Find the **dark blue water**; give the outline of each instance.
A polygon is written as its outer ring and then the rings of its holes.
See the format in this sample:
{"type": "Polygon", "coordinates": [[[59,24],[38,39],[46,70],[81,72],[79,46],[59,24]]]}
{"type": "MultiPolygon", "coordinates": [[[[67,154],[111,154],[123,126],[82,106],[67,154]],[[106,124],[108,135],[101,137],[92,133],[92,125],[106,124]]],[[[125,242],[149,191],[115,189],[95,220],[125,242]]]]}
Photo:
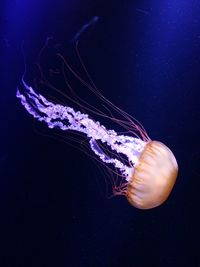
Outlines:
{"type": "MultiPolygon", "coordinates": [[[[1,128],[0,137],[0,267],[33,266],[106,267],[181,266],[200,267],[199,220],[200,186],[199,154],[200,114],[199,102],[200,96],[200,4],[197,0],[167,1],[101,1],[79,0],[26,1],[1,1],[0,49],[0,80],[1,84],[0,105],[1,128]],[[47,37],[54,37],[47,54],[44,54],[43,63],[56,69],[55,48],[64,53],[72,65],[80,70],[74,50],[73,40],[80,39],[80,50],[88,69],[96,84],[106,97],[139,120],[145,127],[150,137],[163,142],[170,147],[176,156],[179,166],[179,173],[176,185],[167,202],[158,208],[146,211],[138,210],[129,205],[124,197],[106,198],[106,185],[103,180],[102,167],[85,154],[69,145],[71,141],[65,138],[65,134],[52,132],[28,115],[15,96],[16,88],[20,83],[24,68],[22,45],[26,61],[27,78],[33,85],[40,77],[35,63],[47,37]]],[[[93,98],[89,91],[80,89],[80,95],[93,105],[102,106],[98,99],[93,98]]],[[[65,90],[59,80],[54,77],[54,81],[59,90],[65,90]]],[[[67,100],[58,95],[52,96],[67,105],[67,100]]],[[[53,93],[41,87],[46,96],[53,93]]]]}

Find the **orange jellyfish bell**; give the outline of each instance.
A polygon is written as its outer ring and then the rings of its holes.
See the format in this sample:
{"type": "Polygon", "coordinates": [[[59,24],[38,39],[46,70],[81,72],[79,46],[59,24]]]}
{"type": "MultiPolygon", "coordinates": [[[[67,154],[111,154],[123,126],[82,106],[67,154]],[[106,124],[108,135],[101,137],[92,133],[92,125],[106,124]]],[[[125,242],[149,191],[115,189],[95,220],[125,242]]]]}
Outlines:
{"type": "Polygon", "coordinates": [[[167,199],[175,183],[178,171],[178,165],[174,155],[168,147],[162,143],[157,141],[151,141],[145,146],[144,150],[140,156],[138,161],[129,180],[127,189],[126,194],[127,199],[131,205],[140,209],[150,209],[160,205],[167,199]]]}

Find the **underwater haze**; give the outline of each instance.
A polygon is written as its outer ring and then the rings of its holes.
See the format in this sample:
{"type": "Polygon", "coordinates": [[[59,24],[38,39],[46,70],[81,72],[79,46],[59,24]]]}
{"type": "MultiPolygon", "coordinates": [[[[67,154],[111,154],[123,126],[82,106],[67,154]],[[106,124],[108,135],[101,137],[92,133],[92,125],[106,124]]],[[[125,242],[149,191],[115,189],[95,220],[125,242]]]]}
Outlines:
{"type": "MultiPolygon", "coordinates": [[[[95,0],[44,0],[14,1],[5,0],[0,3],[1,22],[0,27],[0,81],[1,85],[0,104],[1,129],[0,134],[0,240],[1,246],[0,267],[51,267],[184,267],[200,267],[200,196],[199,192],[200,184],[200,126],[200,2],[195,0],[156,0],[152,1],[138,0],[95,0]],[[48,128],[45,124],[34,119],[25,110],[16,97],[16,89],[21,86],[23,77],[29,85],[53,102],[68,106],[72,104],[67,96],[74,95],[78,107],[79,97],[97,109],[112,115],[101,100],[76,80],[72,73],[68,72],[63,81],[62,65],[57,55],[63,55],[76,72],[85,80],[89,79],[81,66],[75,48],[78,41],[79,51],[89,74],[97,87],[105,97],[135,118],[142,124],[152,140],[159,140],[168,146],[176,157],[179,167],[178,177],[171,194],[164,204],[154,209],[142,210],[132,207],[124,196],[110,197],[112,193],[110,182],[112,176],[104,165],[95,160],[95,156],[88,149],[88,140],[83,136],[48,128]],[[54,89],[46,86],[43,82],[44,76],[54,85],[54,89]],[[74,92],[65,84],[66,79],[72,85],[74,92]]],[[[102,117],[102,125],[120,132],[124,130],[114,123],[102,117]]]]}

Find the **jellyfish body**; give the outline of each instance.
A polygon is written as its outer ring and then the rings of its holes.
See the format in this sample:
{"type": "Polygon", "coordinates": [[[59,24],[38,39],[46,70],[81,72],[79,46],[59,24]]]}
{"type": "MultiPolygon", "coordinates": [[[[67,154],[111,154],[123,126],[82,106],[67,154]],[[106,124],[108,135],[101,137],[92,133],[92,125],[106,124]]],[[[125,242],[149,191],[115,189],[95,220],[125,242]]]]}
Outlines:
{"type": "MultiPolygon", "coordinates": [[[[30,114],[35,118],[46,123],[49,128],[58,128],[64,131],[72,130],[87,135],[89,142],[90,148],[101,161],[106,164],[111,164],[119,171],[122,178],[121,182],[117,185],[113,186],[113,191],[115,195],[125,195],[132,206],[142,209],[149,209],[161,205],[168,197],[174,185],[178,171],[178,166],[175,158],[171,150],[162,143],[157,141],[151,141],[150,138],[144,138],[144,140],[130,136],[118,134],[113,130],[109,130],[98,122],[91,119],[88,115],[75,110],[70,107],[52,103],[43,96],[39,94],[22,79],[23,89],[23,94],[18,88],[16,96],[21,100],[21,103],[30,114]],[[105,149],[105,143],[112,153],[107,154],[105,149]],[[126,159],[122,157],[117,157],[117,155],[124,155],[126,159]]],[[[138,130],[138,125],[134,127],[138,130]]]]}
{"type": "Polygon", "coordinates": [[[131,205],[141,209],[148,209],[153,208],[162,204],[168,197],[175,183],[178,171],[178,167],[177,162],[173,154],[169,148],[162,143],[157,141],[150,141],[145,147],[139,158],[138,162],[135,167],[132,174],[127,187],[127,192],[126,196],[131,205]]]}

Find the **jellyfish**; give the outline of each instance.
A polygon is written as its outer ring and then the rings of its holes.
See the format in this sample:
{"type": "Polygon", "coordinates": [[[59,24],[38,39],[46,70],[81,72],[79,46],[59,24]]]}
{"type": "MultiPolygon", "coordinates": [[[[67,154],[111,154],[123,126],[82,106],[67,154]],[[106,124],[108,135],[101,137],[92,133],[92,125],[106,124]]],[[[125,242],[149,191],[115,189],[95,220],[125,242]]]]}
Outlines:
{"type": "Polygon", "coordinates": [[[132,129],[132,135],[118,133],[114,130],[106,127],[86,113],[68,106],[52,102],[27,83],[23,76],[21,88],[17,88],[16,96],[20,99],[22,106],[37,120],[45,123],[50,128],[56,128],[62,131],[71,131],[80,133],[86,136],[91,150],[100,161],[107,165],[111,165],[117,170],[121,177],[120,182],[114,183],[113,190],[114,195],[124,195],[132,206],[141,209],[150,209],[158,206],[165,202],[173,188],[178,174],[178,165],[175,157],[171,150],[166,145],[159,141],[151,140],[145,130],[140,123],[135,120],[125,112],[113,104],[102,95],[97,89],[91,79],[77,49],[77,51],[80,61],[91,83],[90,85],[84,81],[60,55],[68,69],[71,71],[74,76],[90,89],[94,90],[100,99],[106,102],[119,112],[122,112],[123,116],[128,120],[125,122],[112,117],[113,121],[117,122],[123,126],[131,125],[132,129]]]}

